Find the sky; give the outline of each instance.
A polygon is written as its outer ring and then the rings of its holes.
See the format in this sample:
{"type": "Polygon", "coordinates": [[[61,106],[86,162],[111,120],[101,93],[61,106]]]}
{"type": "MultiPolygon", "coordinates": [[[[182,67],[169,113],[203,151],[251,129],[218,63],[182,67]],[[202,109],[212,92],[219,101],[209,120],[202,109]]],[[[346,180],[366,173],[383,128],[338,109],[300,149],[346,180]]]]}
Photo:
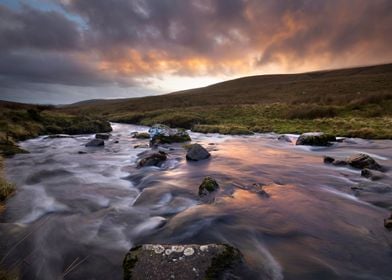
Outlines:
{"type": "Polygon", "coordinates": [[[90,99],[113,98],[126,98],[160,94],[202,86],[242,76],[278,73],[292,73],[388,63],[392,62],[392,0],[175,0],[0,0],[0,99],[20,102],[61,104],[90,99]]]}

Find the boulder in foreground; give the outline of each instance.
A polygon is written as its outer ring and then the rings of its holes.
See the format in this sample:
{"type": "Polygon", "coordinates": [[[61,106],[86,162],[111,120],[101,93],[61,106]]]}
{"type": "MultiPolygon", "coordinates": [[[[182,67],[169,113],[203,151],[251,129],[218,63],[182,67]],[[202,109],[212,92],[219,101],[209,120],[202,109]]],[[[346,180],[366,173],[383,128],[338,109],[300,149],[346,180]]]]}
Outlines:
{"type": "Polygon", "coordinates": [[[210,157],[210,153],[202,146],[199,144],[193,144],[189,146],[186,156],[186,159],[192,161],[197,161],[206,159],[210,157]]]}
{"type": "Polygon", "coordinates": [[[166,144],[176,143],[191,141],[191,139],[188,133],[183,129],[174,129],[162,124],[157,124],[152,126],[149,130],[149,134],[151,139],[150,143],[151,145],[166,144]]]}
{"type": "Polygon", "coordinates": [[[236,275],[236,269],[242,264],[242,256],[238,249],[227,245],[207,244],[209,245],[158,245],[146,244],[131,249],[127,254],[123,262],[124,280],[161,279],[176,279],[180,280],[201,279],[241,279],[240,275],[236,275]]]}
{"type": "Polygon", "coordinates": [[[93,147],[104,146],[104,140],[100,139],[94,139],[90,141],[84,146],[89,147],[93,147]]]}
{"type": "Polygon", "coordinates": [[[331,144],[330,142],[336,141],[336,137],[331,135],[326,134],[316,132],[318,133],[304,133],[298,137],[297,142],[296,140],[296,145],[300,145],[319,146],[330,146],[331,144]]]}

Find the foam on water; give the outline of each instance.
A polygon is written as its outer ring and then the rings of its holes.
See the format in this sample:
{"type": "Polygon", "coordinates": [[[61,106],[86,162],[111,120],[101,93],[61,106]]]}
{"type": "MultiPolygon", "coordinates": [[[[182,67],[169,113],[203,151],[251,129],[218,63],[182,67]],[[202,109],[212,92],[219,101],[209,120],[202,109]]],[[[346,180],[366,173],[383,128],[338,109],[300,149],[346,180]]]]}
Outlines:
{"type": "Polygon", "coordinates": [[[83,135],[70,138],[48,139],[41,137],[20,143],[31,153],[18,155],[6,162],[7,177],[17,184],[17,192],[8,202],[3,218],[5,228],[9,227],[2,236],[2,241],[14,238],[14,223],[23,223],[19,229],[28,236],[20,242],[16,241],[9,244],[18,244],[7,257],[4,263],[9,266],[21,259],[27,259],[30,265],[23,267],[23,278],[50,280],[58,278],[76,258],[89,260],[79,265],[78,269],[67,275],[67,279],[122,279],[122,259],[131,246],[143,243],[229,243],[239,248],[255,273],[268,279],[317,279],[322,275],[345,279],[351,270],[358,275],[376,275],[381,279],[387,279],[392,274],[390,248],[392,238],[384,228],[382,222],[389,212],[370,203],[386,204],[385,194],[375,193],[365,197],[353,192],[351,187],[367,179],[362,178],[359,171],[346,167],[338,167],[323,164],[323,155],[329,155],[340,159],[359,152],[368,153],[388,168],[383,184],[390,184],[392,161],[392,141],[373,141],[350,139],[329,147],[293,146],[298,135],[289,134],[292,143],[277,140],[278,134],[271,133],[242,136],[190,133],[193,141],[206,147],[211,154],[211,159],[198,162],[185,161],[186,152],[181,144],[164,145],[169,159],[160,167],[135,168],[140,153],[149,149],[135,149],[134,145],[148,145],[148,140],[132,138],[131,132],[148,131],[147,127],[113,124],[112,137],[105,142],[105,147],[87,148],[83,145],[95,135],[83,135]],[[213,176],[221,187],[208,200],[198,198],[198,187],[205,176],[213,176]],[[267,194],[258,193],[260,186],[267,194]],[[368,198],[369,204],[361,199],[368,198]]]}

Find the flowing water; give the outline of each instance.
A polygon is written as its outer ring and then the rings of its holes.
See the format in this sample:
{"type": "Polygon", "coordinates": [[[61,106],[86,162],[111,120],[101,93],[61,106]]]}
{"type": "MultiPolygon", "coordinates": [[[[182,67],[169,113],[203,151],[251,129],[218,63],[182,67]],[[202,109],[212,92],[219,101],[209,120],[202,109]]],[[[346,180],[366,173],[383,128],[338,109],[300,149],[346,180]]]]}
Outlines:
{"type": "MultiPolygon", "coordinates": [[[[372,141],[353,139],[325,148],[298,146],[277,140],[275,134],[263,134],[251,136],[231,136],[191,133],[192,140],[208,148],[212,155],[210,159],[198,162],[186,162],[184,149],[180,143],[168,146],[169,159],[161,168],[155,167],[136,168],[137,155],[149,148],[133,148],[137,144],[147,144],[148,140],[132,139],[129,133],[133,131],[145,131],[147,127],[113,124],[112,138],[106,142],[105,147],[87,148],[83,146],[93,135],[54,139],[42,137],[26,141],[20,144],[31,153],[18,155],[6,162],[6,177],[17,184],[17,193],[8,202],[7,207],[1,218],[0,230],[2,257],[1,263],[8,267],[21,266],[24,279],[122,279],[122,258],[133,245],[143,243],[228,243],[240,248],[250,269],[256,273],[254,279],[392,279],[392,233],[383,227],[383,219],[389,215],[390,211],[373,204],[391,205],[391,193],[384,191],[358,197],[350,188],[358,183],[369,180],[359,176],[361,171],[324,164],[322,156],[327,154],[341,159],[356,152],[366,152],[387,168],[392,169],[392,141],[372,141]],[[205,176],[213,176],[221,186],[213,201],[199,201],[198,187],[205,176]],[[252,184],[262,184],[268,195],[255,192],[252,184]]],[[[391,171],[381,183],[391,185],[391,171]]]]}

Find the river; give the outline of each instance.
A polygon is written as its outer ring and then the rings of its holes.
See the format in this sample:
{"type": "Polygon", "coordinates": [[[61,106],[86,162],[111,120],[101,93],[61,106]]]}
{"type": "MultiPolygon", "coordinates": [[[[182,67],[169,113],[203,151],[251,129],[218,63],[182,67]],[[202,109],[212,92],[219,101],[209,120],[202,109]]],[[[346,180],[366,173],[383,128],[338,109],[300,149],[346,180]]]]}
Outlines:
{"type": "Polygon", "coordinates": [[[211,158],[200,162],[186,162],[184,147],[180,143],[168,146],[169,159],[161,168],[155,167],[136,168],[137,155],[149,148],[133,148],[138,144],[147,144],[149,140],[140,140],[130,137],[132,131],[147,131],[146,127],[114,123],[112,135],[104,147],[83,147],[94,135],[50,139],[42,137],[21,142],[21,146],[31,153],[18,155],[6,161],[6,177],[17,185],[17,193],[8,201],[6,210],[1,217],[0,231],[3,266],[22,268],[23,279],[122,279],[122,260],[127,251],[135,244],[148,243],[228,243],[240,249],[250,269],[261,279],[392,279],[392,233],[383,227],[383,219],[390,215],[390,210],[375,205],[391,204],[391,192],[378,192],[357,196],[351,188],[359,183],[369,180],[360,176],[360,171],[345,167],[337,167],[323,163],[323,154],[341,158],[360,152],[366,152],[389,170],[381,183],[391,185],[392,153],[392,141],[353,139],[327,147],[296,146],[291,143],[277,140],[276,134],[258,134],[250,136],[227,136],[215,134],[190,133],[193,141],[201,144],[211,152],[211,158]],[[199,201],[198,187],[205,176],[215,177],[221,187],[213,202],[199,201]],[[261,184],[268,195],[253,192],[253,184],[261,184]]]}

